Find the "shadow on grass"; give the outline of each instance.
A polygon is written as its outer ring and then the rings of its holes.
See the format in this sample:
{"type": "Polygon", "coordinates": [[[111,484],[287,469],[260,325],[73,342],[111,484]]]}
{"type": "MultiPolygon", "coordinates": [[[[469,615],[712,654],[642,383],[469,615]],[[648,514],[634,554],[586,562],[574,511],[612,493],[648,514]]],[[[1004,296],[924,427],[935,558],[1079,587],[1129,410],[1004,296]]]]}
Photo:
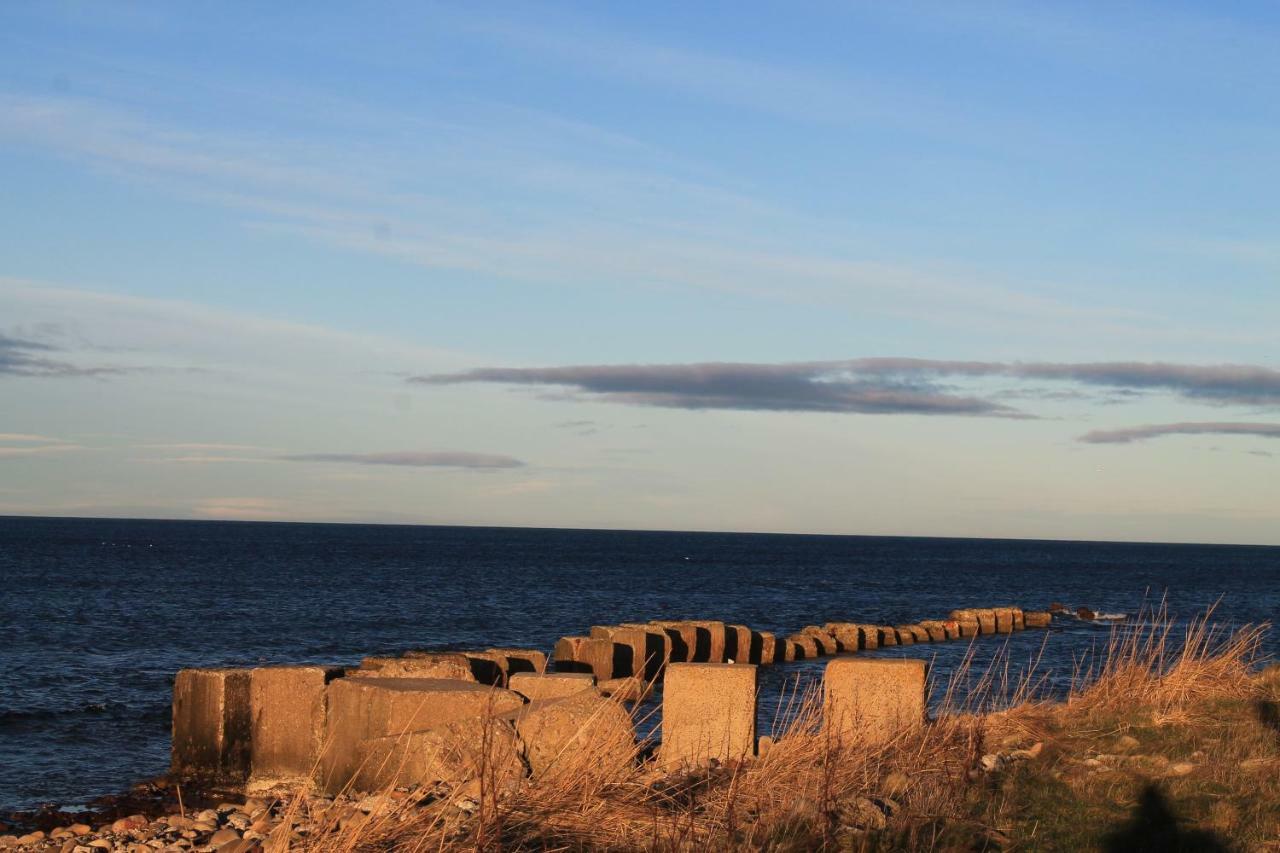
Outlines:
{"type": "Polygon", "coordinates": [[[1189,853],[1226,853],[1232,849],[1222,837],[1210,831],[1182,828],[1167,799],[1157,786],[1153,784],[1145,788],[1133,813],[1128,820],[1111,831],[1103,838],[1103,849],[1109,853],[1134,853],[1164,851],[1185,851],[1189,853]]]}
{"type": "Polygon", "coordinates": [[[1280,737],[1280,703],[1268,700],[1257,701],[1255,708],[1258,718],[1263,725],[1270,729],[1280,737]]]}

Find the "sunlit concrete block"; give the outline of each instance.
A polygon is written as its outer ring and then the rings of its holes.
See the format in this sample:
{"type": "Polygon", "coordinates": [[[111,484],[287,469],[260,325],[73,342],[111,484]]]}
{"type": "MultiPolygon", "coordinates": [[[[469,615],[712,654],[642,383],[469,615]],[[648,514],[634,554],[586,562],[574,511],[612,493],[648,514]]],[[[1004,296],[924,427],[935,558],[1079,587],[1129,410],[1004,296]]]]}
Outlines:
{"type": "Polygon", "coordinates": [[[714,759],[723,763],[741,760],[754,756],[757,703],[757,667],[747,664],[672,664],[666,673],[662,706],[662,742],[659,754],[660,763],[667,769],[702,765],[714,759]]]}
{"type": "Polygon", "coordinates": [[[762,631],[757,633],[760,640],[760,645],[759,660],[747,662],[758,663],[762,665],[770,665],[774,663],[780,662],[779,653],[779,640],[772,632],[762,631]]]}
{"type": "Polygon", "coordinates": [[[558,672],[588,672],[593,674],[600,680],[612,678],[614,671],[614,643],[607,639],[578,636],[562,637],[557,643],[554,651],[555,667],[558,672]]]}
{"type": "Polygon", "coordinates": [[[492,717],[473,717],[418,731],[362,740],[358,748],[358,766],[350,782],[351,791],[383,793],[396,787],[415,786],[428,790],[440,782],[455,788],[473,779],[500,789],[508,787],[525,775],[525,764],[521,754],[523,745],[511,721],[492,717]]]}
{"type": "Polygon", "coordinates": [[[878,645],[881,647],[887,647],[899,645],[897,630],[890,626],[880,626],[876,629],[879,638],[878,645]]]}
{"type": "Polygon", "coordinates": [[[880,744],[889,741],[904,731],[918,729],[924,723],[926,663],[922,659],[845,657],[831,661],[826,668],[824,683],[824,725],[842,743],[880,744]]]}
{"type": "Polygon", "coordinates": [[[822,627],[824,631],[834,637],[839,644],[839,650],[845,652],[858,651],[861,647],[861,639],[859,626],[853,623],[841,622],[827,622],[822,627]]]}
{"type": "Polygon", "coordinates": [[[726,636],[725,641],[724,662],[749,663],[759,663],[759,635],[752,631],[748,626],[736,624],[730,624],[725,627],[726,636]]]}
{"type": "Polygon", "coordinates": [[[400,736],[468,719],[490,717],[517,710],[525,704],[524,698],[511,691],[461,679],[365,678],[338,678],[327,685],[327,732],[317,780],[323,791],[335,794],[355,778],[361,767],[363,742],[372,739],[400,736]]]}
{"type": "Polygon", "coordinates": [[[820,648],[816,637],[810,634],[792,634],[786,639],[794,648],[793,660],[813,660],[820,656],[820,648]]]}
{"type": "Polygon", "coordinates": [[[255,783],[308,778],[314,771],[324,743],[326,719],[326,685],[343,674],[342,668],[315,666],[275,666],[254,668],[250,672],[251,756],[251,775],[255,783]]]}
{"type": "Polygon", "coordinates": [[[650,624],[664,630],[669,639],[671,650],[669,660],[673,662],[689,662],[693,660],[698,650],[698,632],[696,627],[689,622],[665,620],[654,620],[650,624]]]}
{"type": "Polygon", "coordinates": [[[410,651],[402,657],[366,657],[361,663],[359,670],[348,672],[349,677],[402,678],[423,678],[475,680],[471,663],[462,653],[410,651]]]}
{"type": "Polygon", "coordinates": [[[184,669],[177,673],[173,691],[171,772],[177,776],[239,781],[248,776],[251,742],[250,673],[248,669],[184,669]]]}
{"type": "Polygon", "coordinates": [[[1052,619],[1052,614],[1046,611],[1024,611],[1024,622],[1026,628],[1047,628],[1051,625],[1052,619]]]}
{"type": "Polygon", "coordinates": [[[973,610],[978,620],[979,624],[979,633],[984,635],[997,633],[997,629],[996,614],[994,609],[986,608],[973,610]]]}
{"type": "Polygon", "coordinates": [[[555,672],[542,674],[534,673],[519,673],[512,675],[509,684],[509,689],[532,701],[561,698],[581,692],[593,690],[597,684],[596,676],[590,673],[555,672]]]}
{"type": "Polygon", "coordinates": [[[926,633],[929,641],[936,642],[942,642],[948,639],[946,633],[945,626],[941,621],[935,620],[924,620],[919,623],[919,627],[923,629],[926,633]]]}
{"type": "Polygon", "coordinates": [[[1014,629],[1014,616],[1013,609],[1009,607],[1000,607],[993,610],[995,616],[996,628],[997,633],[1011,633],[1014,629]]]}

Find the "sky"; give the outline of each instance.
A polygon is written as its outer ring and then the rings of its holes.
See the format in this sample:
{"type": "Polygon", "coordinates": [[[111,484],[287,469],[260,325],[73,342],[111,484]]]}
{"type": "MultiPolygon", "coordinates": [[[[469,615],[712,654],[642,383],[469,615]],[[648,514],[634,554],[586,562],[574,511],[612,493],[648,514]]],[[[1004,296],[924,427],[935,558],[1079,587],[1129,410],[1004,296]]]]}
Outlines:
{"type": "Polygon", "coordinates": [[[0,514],[714,530],[1280,544],[1280,9],[1270,3],[640,3],[110,3],[21,0],[0,4],[0,514]]]}

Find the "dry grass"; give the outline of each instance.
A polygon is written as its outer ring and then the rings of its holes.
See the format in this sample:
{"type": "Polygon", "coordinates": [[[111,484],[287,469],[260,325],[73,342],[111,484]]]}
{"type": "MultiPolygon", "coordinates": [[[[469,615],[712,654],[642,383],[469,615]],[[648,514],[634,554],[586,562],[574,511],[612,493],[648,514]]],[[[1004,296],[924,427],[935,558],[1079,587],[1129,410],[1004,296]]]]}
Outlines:
{"type": "MultiPolygon", "coordinates": [[[[293,847],[315,853],[361,850],[860,850],[1127,849],[1125,832],[1167,807],[1178,844],[1232,839],[1234,847],[1262,849],[1280,835],[1280,677],[1253,671],[1263,629],[1247,627],[1227,633],[1214,628],[1207,615],[1178,639],[1162,610],[1134,625],[1117,629],[1093,666],[1081,665],[1067,702],[1045,701],[1042,682],[1032,676],[1011,684],[1004,663],[979,674],[964,666],[947,687],[945,707],[931,724],[880,748],[843,749],[822,730],[820,696],[811,689],[791,696],[786,728],[767,752],[752,762],[674,777],[659,776],[638,745],[636,760],[626,772],[593,772],[588,761],[548,782],[504,787],[485,775],[448,792],[387,792],[383,807],[366,816],[339,805],[317,815],[306,797],[293,801],[294,822],[310,822],[315,829],[293,847]]],[[[267,846],[281,853],[290,845],[283,833],[267,846]]]]}

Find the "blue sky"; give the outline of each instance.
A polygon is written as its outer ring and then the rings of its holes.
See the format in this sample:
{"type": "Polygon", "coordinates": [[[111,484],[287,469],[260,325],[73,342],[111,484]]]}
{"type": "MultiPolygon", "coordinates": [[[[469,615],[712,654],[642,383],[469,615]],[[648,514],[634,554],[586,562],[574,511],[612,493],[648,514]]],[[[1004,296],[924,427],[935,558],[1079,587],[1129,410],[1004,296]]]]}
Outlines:
{"type": "Polygon", "coordinates": [[[712,529],[1280,543],[1280,280],[1280,15],[1271,4],[540,4],[235,4],[112,4],[5,3],[0,27],[0,513],[712,529]]]}

